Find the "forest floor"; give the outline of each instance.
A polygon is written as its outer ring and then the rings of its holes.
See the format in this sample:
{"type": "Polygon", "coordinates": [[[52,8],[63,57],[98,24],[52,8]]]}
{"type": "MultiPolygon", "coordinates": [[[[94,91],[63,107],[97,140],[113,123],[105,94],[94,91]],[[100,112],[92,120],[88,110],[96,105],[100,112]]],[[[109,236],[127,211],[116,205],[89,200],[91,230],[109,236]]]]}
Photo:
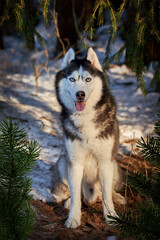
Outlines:
{"type": "MultiPolygon", "coordinates": [[[[75,229],[68,229],[63,225],[67,219],[68,214],[68,210],[64,209],[64,203],[56,203],[52,202],[48,203],[37,200],[32,200],[32,204],[35,208],[37,213],[36,224],[33,232],[30,237],[30,240],[78,240],[76,239],[85,240],[126,240],[128,239],[120,236],[118,231],[113,230],[110,226],[106,224],[104,220],[102,208],[102,203],[99,199],[95,204],[91,205],[87,205],[83,201],[82,208],[82,217],[81,226],[75,229]]],[[[125,176],[131,171],[139,171],[150,176],[153,174],[153,170],[141,157],[137,155],[129,156],[126,155],[117,157],[117,161],[118,161],[122,169],[125,176]]],[[[127,185],[127,179],[122,194],[125,198],[128,203],[124,206],[114,203],[117,213],[122,213],[127,207],[134,211],[136,207],[137,203],[143,204],[145,198],[143,197],[133,189],[127,185]]]]}
{"type": "MultiPolygon", "coordinates": [[[[53,60],[52,56],[55,49],[56,43],[55,27],[52,24],[47,30],[40,24],[37,29],[47,41],[47,45],[44,49],[36,42],[35,51],[29,52],[26,48],[22,40],[15,36],[4,36],[5,49],[0,51],[0,121],[11,115],[14,122],[19,121],[20,127],[24,127],[27,132],[28,140],[35,139],[42,148],[40,156],[34,169],[29,175],[33,181],[33,185],[31,193],[33,196],[32,204],[37,210],[37,216],[35,229],[30,238],[39,240],[60,239],[106,239],[111,240],[120,239],[117,234],[104,222],[101,203],[100,201],[92,206],[82,205],[82,225],[74,230],[69,230],[64,227],[64,223],[67,218],[67,211],[63,209],[63,204],[57,204],[53,202],[52,191],[52,179],[54,178],[52,168],[58,159],[64,154],[63,148],[62,130],[60,120],[60,107],[57,102],[54,87],[55,75],[61,66],[62,59],[53,60]]],[[[120,126],[120,148],[117,156],[117,160],[124,171],[124,176],[131,170],[135,171],[139,170],[145,174],[152,174],[152,170],[142,158],[138,154],[136,143],[141,136],[145,138],[148,134],[154,134],[154,123],[156,120],[156,114],[158,110],[157,102],[159,94],[152,90],[144,97],[141,92],[134,74],[125,64],[123,56],[120,62],[112,64],[107,72],[109,79],[109,87],[117,102],[117,116],[120,126]]],[[[107,30],[109,26],[104,27],[98,30],[98,35],[95,42],[89,42],[94,48],[97,53],[102,64],[105,54],[105,50],[108,39],[107,30]]],[[[123,194],[127,201],[126,207],[130,207],[134,209],[137,202],[143,202],[143,198],[137,193],[127,186],[127,180],[125,177],[123,194]]],[[[112,54],[123,45],[123,41],[119,36],[112,48],[112,54]]],[[[153,72],[151,68],[144,76],[147,85],[153,76],[153,72]]],[[[116,210],[121,213],[125,207],[116,205],[116,210]]]]}

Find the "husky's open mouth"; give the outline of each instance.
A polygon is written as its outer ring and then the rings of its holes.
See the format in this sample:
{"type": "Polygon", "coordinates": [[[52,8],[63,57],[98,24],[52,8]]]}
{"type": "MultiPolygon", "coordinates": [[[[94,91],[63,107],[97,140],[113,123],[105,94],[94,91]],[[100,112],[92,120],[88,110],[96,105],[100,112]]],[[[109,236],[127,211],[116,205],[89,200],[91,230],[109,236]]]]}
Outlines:
{"type": "Polygon", "coordinates": [[[77,101],[76,103],[75,101],[76,110],[79,111],[83,111],[85,107],[85,102],[83,101],[77,101]]]}

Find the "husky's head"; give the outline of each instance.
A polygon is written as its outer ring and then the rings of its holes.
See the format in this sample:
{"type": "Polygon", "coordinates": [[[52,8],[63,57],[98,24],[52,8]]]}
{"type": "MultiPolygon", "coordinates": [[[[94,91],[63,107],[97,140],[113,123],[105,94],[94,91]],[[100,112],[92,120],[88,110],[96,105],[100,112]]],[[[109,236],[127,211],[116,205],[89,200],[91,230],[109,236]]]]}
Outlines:
{"type": "Polygon", "coordinates": [[[71,47],[66,54],[62,62],[61,69],[56,76],[56,89],[57,97],[61,105],[72,112],[81,111],[85,111],[94,107],[101,97],[103,93],[104,87],[104,76],[101,65],[95,52],[92,48],[88,49],[86,57],[83,59],[78,59],[73,49],[71,47]]]}

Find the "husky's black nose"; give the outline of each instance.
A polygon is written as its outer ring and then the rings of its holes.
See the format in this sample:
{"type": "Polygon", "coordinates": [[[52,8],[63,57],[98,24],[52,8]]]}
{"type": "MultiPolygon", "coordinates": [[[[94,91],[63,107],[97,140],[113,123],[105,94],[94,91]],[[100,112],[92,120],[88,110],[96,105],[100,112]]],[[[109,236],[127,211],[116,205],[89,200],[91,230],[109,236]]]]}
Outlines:
{"type": "Polygon", "coordinates": [[[85,92],[83,91],[78,91],[76,94],[76,96],[79,101],[83,101],[85,97],[85,92]]]}

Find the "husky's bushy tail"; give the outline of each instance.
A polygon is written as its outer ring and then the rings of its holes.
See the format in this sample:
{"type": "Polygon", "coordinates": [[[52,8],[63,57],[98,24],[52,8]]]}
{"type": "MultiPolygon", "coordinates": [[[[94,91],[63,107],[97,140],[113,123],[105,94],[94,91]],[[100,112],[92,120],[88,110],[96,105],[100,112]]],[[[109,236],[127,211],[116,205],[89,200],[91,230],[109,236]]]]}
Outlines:
{"type": "Polygon", "coordinates": [[[101,190],[100,183],[101,182],[97,181],[94,183],[89,183],[85,181],[82,182],[82,187],[83,199],[84,201],[90,203],[88,204],[92,204],[96,202],[97,198],[100,198],[101,200],[102,196],[101,190]]]}

